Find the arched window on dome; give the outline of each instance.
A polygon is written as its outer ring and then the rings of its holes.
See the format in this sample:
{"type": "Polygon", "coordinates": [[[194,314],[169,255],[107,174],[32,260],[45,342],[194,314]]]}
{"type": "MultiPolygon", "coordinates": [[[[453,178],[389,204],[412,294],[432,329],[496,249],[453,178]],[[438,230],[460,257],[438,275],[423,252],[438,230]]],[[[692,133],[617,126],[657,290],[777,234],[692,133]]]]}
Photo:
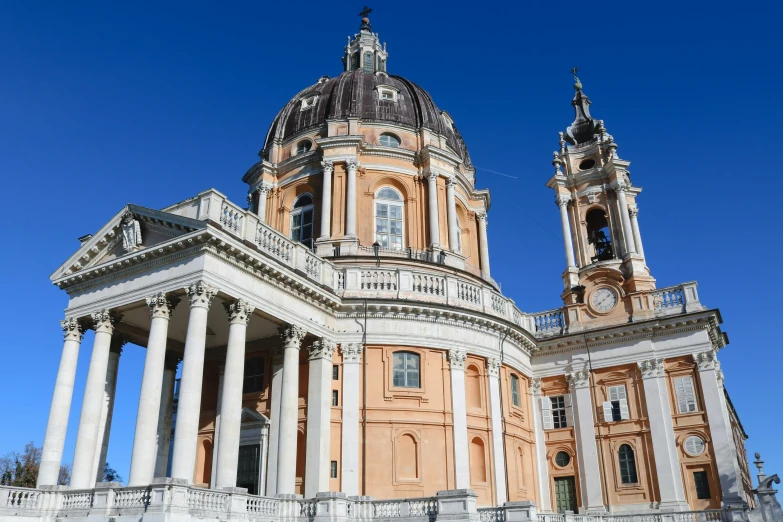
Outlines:
{"type": "Polygon", "coordinates": [[[364,71],[370,73],[374,72],[374,60],[372,52],[364,52],[364,71]]]}
{"type": "Polygon", "coordinates": [[[379,136],[379,144],[383,146],[394,147],[400,147],[401,141],[399,137],[393,134],[389,133],[384,133],[379,136]]]}
{"type": "Polygon", "coordinates": [[[588,249],[591,264],[598,261],[610,260],[614,258],[613,248],[611,240],[611,232],[608,225],[604,209],[600,208],[595,208],[586,213],[586,221],[588,241],[588,249]]]}
{"type": "Polygon", "coordinates": [[[298,143],[296,147],[296,155],[299,155],[308,152],[312,149],[312,142],[309,140],[303,140],[298,143]]]}
{"type": "Polygon", "coordinates": [[[313,199],[310,194],[303,194],[296,199],[291,214],[291,238],[295,241],[299,242],[311,248],[313,245],[313,216],[314,212],[313,199]]]}
{"type": "Polygon", "coordinates": [[[402,250],[404,246],[403,236],[404,226],[404,202],[402,196],[396,189],[389,187],[383,187],[375,193],[375,208],[374,217],[375,241],[382,247],[397,250],[402,250]]]}

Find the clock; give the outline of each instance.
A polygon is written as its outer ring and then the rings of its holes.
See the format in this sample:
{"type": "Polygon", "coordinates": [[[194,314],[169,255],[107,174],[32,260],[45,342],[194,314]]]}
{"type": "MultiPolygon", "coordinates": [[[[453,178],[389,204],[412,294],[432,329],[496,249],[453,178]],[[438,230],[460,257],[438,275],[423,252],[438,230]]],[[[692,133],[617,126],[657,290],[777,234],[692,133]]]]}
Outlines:
{"type": "Polygon", "coordinates": [[[606,287],[602,287],[593,292],[591,299],[591,303],[594,309],[600,312],[607,312],[614,308],[618,301],[618,297],[615,291],[606,287]]]}

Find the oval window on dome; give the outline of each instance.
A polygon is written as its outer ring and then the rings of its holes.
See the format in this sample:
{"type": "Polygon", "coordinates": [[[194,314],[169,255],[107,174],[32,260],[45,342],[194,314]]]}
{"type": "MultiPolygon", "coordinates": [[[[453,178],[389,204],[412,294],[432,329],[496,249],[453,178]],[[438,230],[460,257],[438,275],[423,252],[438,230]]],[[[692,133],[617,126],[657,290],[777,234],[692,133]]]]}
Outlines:
{"type": "Polygon", "coordinates": [[[296,147],[296,155],[302,154],[308,152],[312,149],[312,142],[309,140],[304,140],[300,142],[299,142],[296,147]]]}
{"type": "Polygon", "coordinates": [[[587,170],[592,168],[595,167],[596,163],[594,159],[590,158],[582,160],[579,164],[579,169],[582,170],[587,170]]]}
{"type": "Polygon", "coordinates": [[[393,134],[389,133],[383,133],[379,138],[379,144],[383,146],[394,147],[400,147],[401,143],[400,138],[393,134]]]}

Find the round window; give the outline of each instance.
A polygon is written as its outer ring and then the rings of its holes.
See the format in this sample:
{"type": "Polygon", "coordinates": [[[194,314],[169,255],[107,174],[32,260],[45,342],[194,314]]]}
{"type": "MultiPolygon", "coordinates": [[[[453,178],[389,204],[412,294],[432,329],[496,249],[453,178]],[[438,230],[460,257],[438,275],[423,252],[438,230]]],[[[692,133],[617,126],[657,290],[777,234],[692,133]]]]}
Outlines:
{"type": "Polygon", "coordinates": [[[569,465],[571,459],[569,454],[563,451],[559,451],[555,457],[555,461],[556,465],[560,467],[564,467],[569,465]]]}
{"type": "Polygon", "coordinates": [[[578,166],[580,170],[585,170],[593,168],[596,164],[595,160],[593,159],[589,158],[581,161],[578,166]]]}
{"type": "Polygon", "coordinates": [[[704,440],[697,436],[690,436],[685,440],[684,447],[685,451],[690,455],[694,456],[702,454],[705,450],[705,444],[704,440]]]}

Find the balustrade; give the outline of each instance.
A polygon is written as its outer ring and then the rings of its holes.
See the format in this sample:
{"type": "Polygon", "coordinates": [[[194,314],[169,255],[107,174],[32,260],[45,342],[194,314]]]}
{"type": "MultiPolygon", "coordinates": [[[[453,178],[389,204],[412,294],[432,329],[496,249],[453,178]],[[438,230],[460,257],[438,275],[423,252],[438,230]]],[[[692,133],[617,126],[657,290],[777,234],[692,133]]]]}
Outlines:
{"type": "Polygon", "coordinates": [[[245,215],[245,211],[225,200],[222,207],[220,217],[220,224],[227,229],[237,235],[242,236],[242,228],[245,215]]]}
{"type": "Polygon", "coordinates": [[[363,290],[397,290],[398,286],[397,281],[397,275],[395,271],[377,270],[363,270],[361,273],[361,277],[360,288],[363,290]]]}
{"type": "Polygon", "coordinates": [[[260,249],[270,255],[282,261],[286,264],[291,264],[293,256],[294,244],[291,240],[267,226],[259,223],[257,233],[256,242],[260,249]]]}
{"type": "Polygon", "coordinates": [[[433,275],[413,273],[413,291],[419,293],[438,296],[445,296],[446,281],[444,277],[443,277],[433,275]]]}
{"type": "Polygon", "coordinates": [[[475,305],[481,305],[481,290],[479,287],[463,281],[457,281],[457,298],[459,299],[475,305]]]}
{"type": "Polygon", "coordinates": [[[492,507],[490,508],[479,508],[478,511],[481,522],[506,522],[506,512],[504,507],[492,507]]]}
{"type": "Polygon", "coordinates": [[[533,318],[535,327],[535,334],[558,334],[563,332],[565,325],[563,311],[562,309],[559,309],[535,314],[533,318]]]}

